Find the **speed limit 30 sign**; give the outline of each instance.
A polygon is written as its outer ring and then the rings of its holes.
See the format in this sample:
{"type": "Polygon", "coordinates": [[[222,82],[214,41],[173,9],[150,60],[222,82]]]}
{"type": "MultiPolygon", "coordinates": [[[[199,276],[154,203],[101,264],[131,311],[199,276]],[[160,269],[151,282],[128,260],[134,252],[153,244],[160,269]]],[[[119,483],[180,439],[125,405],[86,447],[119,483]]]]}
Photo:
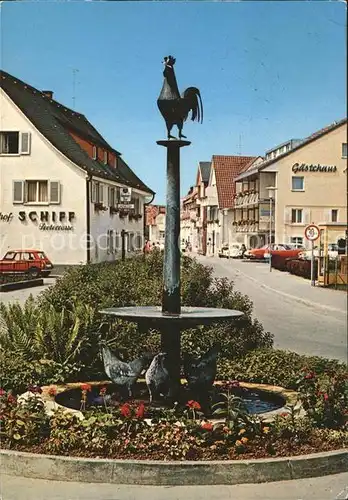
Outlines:
{"type": "Polygon", "coordinates": [[[314,241],[318,239],[320,235],[320,231],[319,227],[313,224],[309,225],[305,228],[305,235],[306,239],[310,241],[314,241]]]}

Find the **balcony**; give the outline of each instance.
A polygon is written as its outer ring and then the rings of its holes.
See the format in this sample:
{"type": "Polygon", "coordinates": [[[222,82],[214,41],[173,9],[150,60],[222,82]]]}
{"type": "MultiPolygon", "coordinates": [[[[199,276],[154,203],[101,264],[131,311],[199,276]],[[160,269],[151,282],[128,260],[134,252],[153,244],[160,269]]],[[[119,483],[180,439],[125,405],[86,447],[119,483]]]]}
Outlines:
{"type": "Polygon", "coordinates": [[[249,191],[245,192],[242,192],[236,195],[235,198],[234,205],[236,208],[240,207],[244,207],[257,204],[259,201],[259,193],[256,191],[249,191]]]}
{"type": "Polygon", "coordinates": [[[256,233],[260,230],[259,229],[258,221],[254,220],[241,220],[237,221],[232,223],[232,224],[235,231],[239,233],[256,233]]]}

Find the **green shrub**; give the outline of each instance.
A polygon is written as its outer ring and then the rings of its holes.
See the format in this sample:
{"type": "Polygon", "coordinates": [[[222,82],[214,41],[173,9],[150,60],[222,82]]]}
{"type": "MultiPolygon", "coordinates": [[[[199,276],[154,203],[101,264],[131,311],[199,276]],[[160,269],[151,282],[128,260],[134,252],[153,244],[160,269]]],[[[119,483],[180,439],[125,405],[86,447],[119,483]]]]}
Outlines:
{"type": "Polygon", "coordinates": [[[300,374],[304,371],[312,371],[320,375],[330,372],[343,373],[347,371],[347,366],[339,361],[313,356],[307,356],[281,350],[267,349],[262,349],[249,352],[241,358],[233,360],[221,359],[218,362],[218,378],[225,379],[234,379],[247,382],[271,384],[282,386],[291,389],[297,389],[299,385],[299,380],[300,374]]]}
{"type": "Polygon", "coordinates": [[[15,394],[19,394],[25,392],[29,385],[45,385],[65,382],[67,380],[73,380],[76,378],[77,366],[68,364],[62,365],[51,360],[44,359],[32,361],[28,361],[19,356],[15,356],[10,352],[2,351],[0,353],[1,387],[6,390],[12,390],[15,394]]]}
{"type": "MultiPolygon", "coordinates": [[[[40,297],[39,305],[44,311],[53,306],[57,310],[62,307],[69,307],[70,297],[82,302],[97,311],[105,307],[117,307],[135,305],[161,305],[163,256],[160,252],[153,252],[144,260],[138,257],[124,261],[79,267],[70,270],[40,297]]],[[[251,349],[272,347],[273,337],[269,332],[265,332],[259,322],[252,319],[252,303],[248,297],[234,290],[234,284],[225,278],[213,278],[213,268],[202,265],[190,257],[183,256],[181,271],[182,285],[181,289],[183,306],[218,307],[237,309],[244,312],[244,316],[236,322],[226,321],[209,326],[183,332],[182,337],[182,350],[198,354],[205,351],[218,339],[222,346],[221,356],[233,357],[244,353],[251,349]]],[[[146,350],[157,352],[160,347],[160,337],[158,331],[141,332],[135,324],[122,321],[111,321],[107,318],[96,317],[92,328],[98,332],[101,322],[106,320],[110,325],[109,329],[103,332],[104,337],[111,342],[111,346],[123,354],[124,359],[131,359],[146,350]]],[[[100,378],[104,373],[96,344],[99,336],[95,336],[90,351],[90,357],[82,363],[89,368],[80,375],[89,378],[100,378]]]]}
{"type": "Polygon", "coordinates": [[[348,419],[348,372],[342,372],[327,369],[325,374],[318,375],[313,371],[303,371],[298,381],[299,395],[305,410],[316,426],[335,429],[341,428],[348,419]]]}

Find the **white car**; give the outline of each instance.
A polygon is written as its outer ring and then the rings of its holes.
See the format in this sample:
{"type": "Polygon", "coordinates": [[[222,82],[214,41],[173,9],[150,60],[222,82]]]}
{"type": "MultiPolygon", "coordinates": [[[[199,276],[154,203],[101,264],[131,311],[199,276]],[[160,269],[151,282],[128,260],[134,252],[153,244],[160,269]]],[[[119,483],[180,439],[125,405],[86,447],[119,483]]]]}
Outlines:
{"type": "MultiPolygon", "coordinates": [[[[337,244],[329,244],[328,247],[328,253],[329,259],[335,260],[338,256],[338,248],[337,244]]],[[[307,250],[302,252],[299,254],[299,259],[308,260],[312,259],[311,258],[312,252],[311,250],[307,250]]],[[[320,251],[320,247],[316,246],[314,248],[314,257],[318,257],[323,254],[323,249],[321,253],[320,251]]]]}
{"type": "Polygon", "coordinates": [[[219,252],[219,257],[221,258],[225,257],[228,258],[242,258],[243,254],[242,244],[236,243],[228,245],[224,245],[219,252]]]}

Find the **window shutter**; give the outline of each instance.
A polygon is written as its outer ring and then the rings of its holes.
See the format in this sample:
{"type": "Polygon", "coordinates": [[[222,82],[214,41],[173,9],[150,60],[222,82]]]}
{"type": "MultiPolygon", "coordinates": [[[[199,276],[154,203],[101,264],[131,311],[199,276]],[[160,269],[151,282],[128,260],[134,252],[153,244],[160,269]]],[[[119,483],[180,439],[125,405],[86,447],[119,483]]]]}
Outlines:
{"type": "Polygon", "coordinates": [[[111,207],[112,205],[112,189],[109,185],[108,187],[108,206],[111,207]]]}
{"type": "Polygon", "coordinates": [[[310,218],[311,216],[311,210],[309,209],[303,209],[303,218],[302,222],[306,224],[310,224],[311,222],[310,218]]]}
{"type": "Polygon", "coordinates": [[[95,182],[91,182],[90,185],[91,204],[92,203],[96,203],[97,200],[96,193],[97,184],[95,182]]]}
{"type": "Polygon", "coordinates": [[[49,199],[50,203],[59,204],[60,202],[60,182],[58,181],[50,181],[49,184],[49,199]]]}
{"type": "Polygon", "coordinates": [[[98,200],[101,204],[104,200],[104,186],[101,184],[99,184],[99,200],[98,200]]]}
{"type": "Polygon", "coordinates": [[[287,224],[291,223],[291,209],[289,207],[285,207],[284,210],[284,223],[287,224]]]}
{"type": "Polygon", "coordinates": [[[24,181],[13,181],[13,203],[24,203],[24,181]]]}
{"type": "Polygon", "coordinates": [[[30,132],[20,133],[20,153],[23,154],[30,154],[31,136],[30,132]]]}

